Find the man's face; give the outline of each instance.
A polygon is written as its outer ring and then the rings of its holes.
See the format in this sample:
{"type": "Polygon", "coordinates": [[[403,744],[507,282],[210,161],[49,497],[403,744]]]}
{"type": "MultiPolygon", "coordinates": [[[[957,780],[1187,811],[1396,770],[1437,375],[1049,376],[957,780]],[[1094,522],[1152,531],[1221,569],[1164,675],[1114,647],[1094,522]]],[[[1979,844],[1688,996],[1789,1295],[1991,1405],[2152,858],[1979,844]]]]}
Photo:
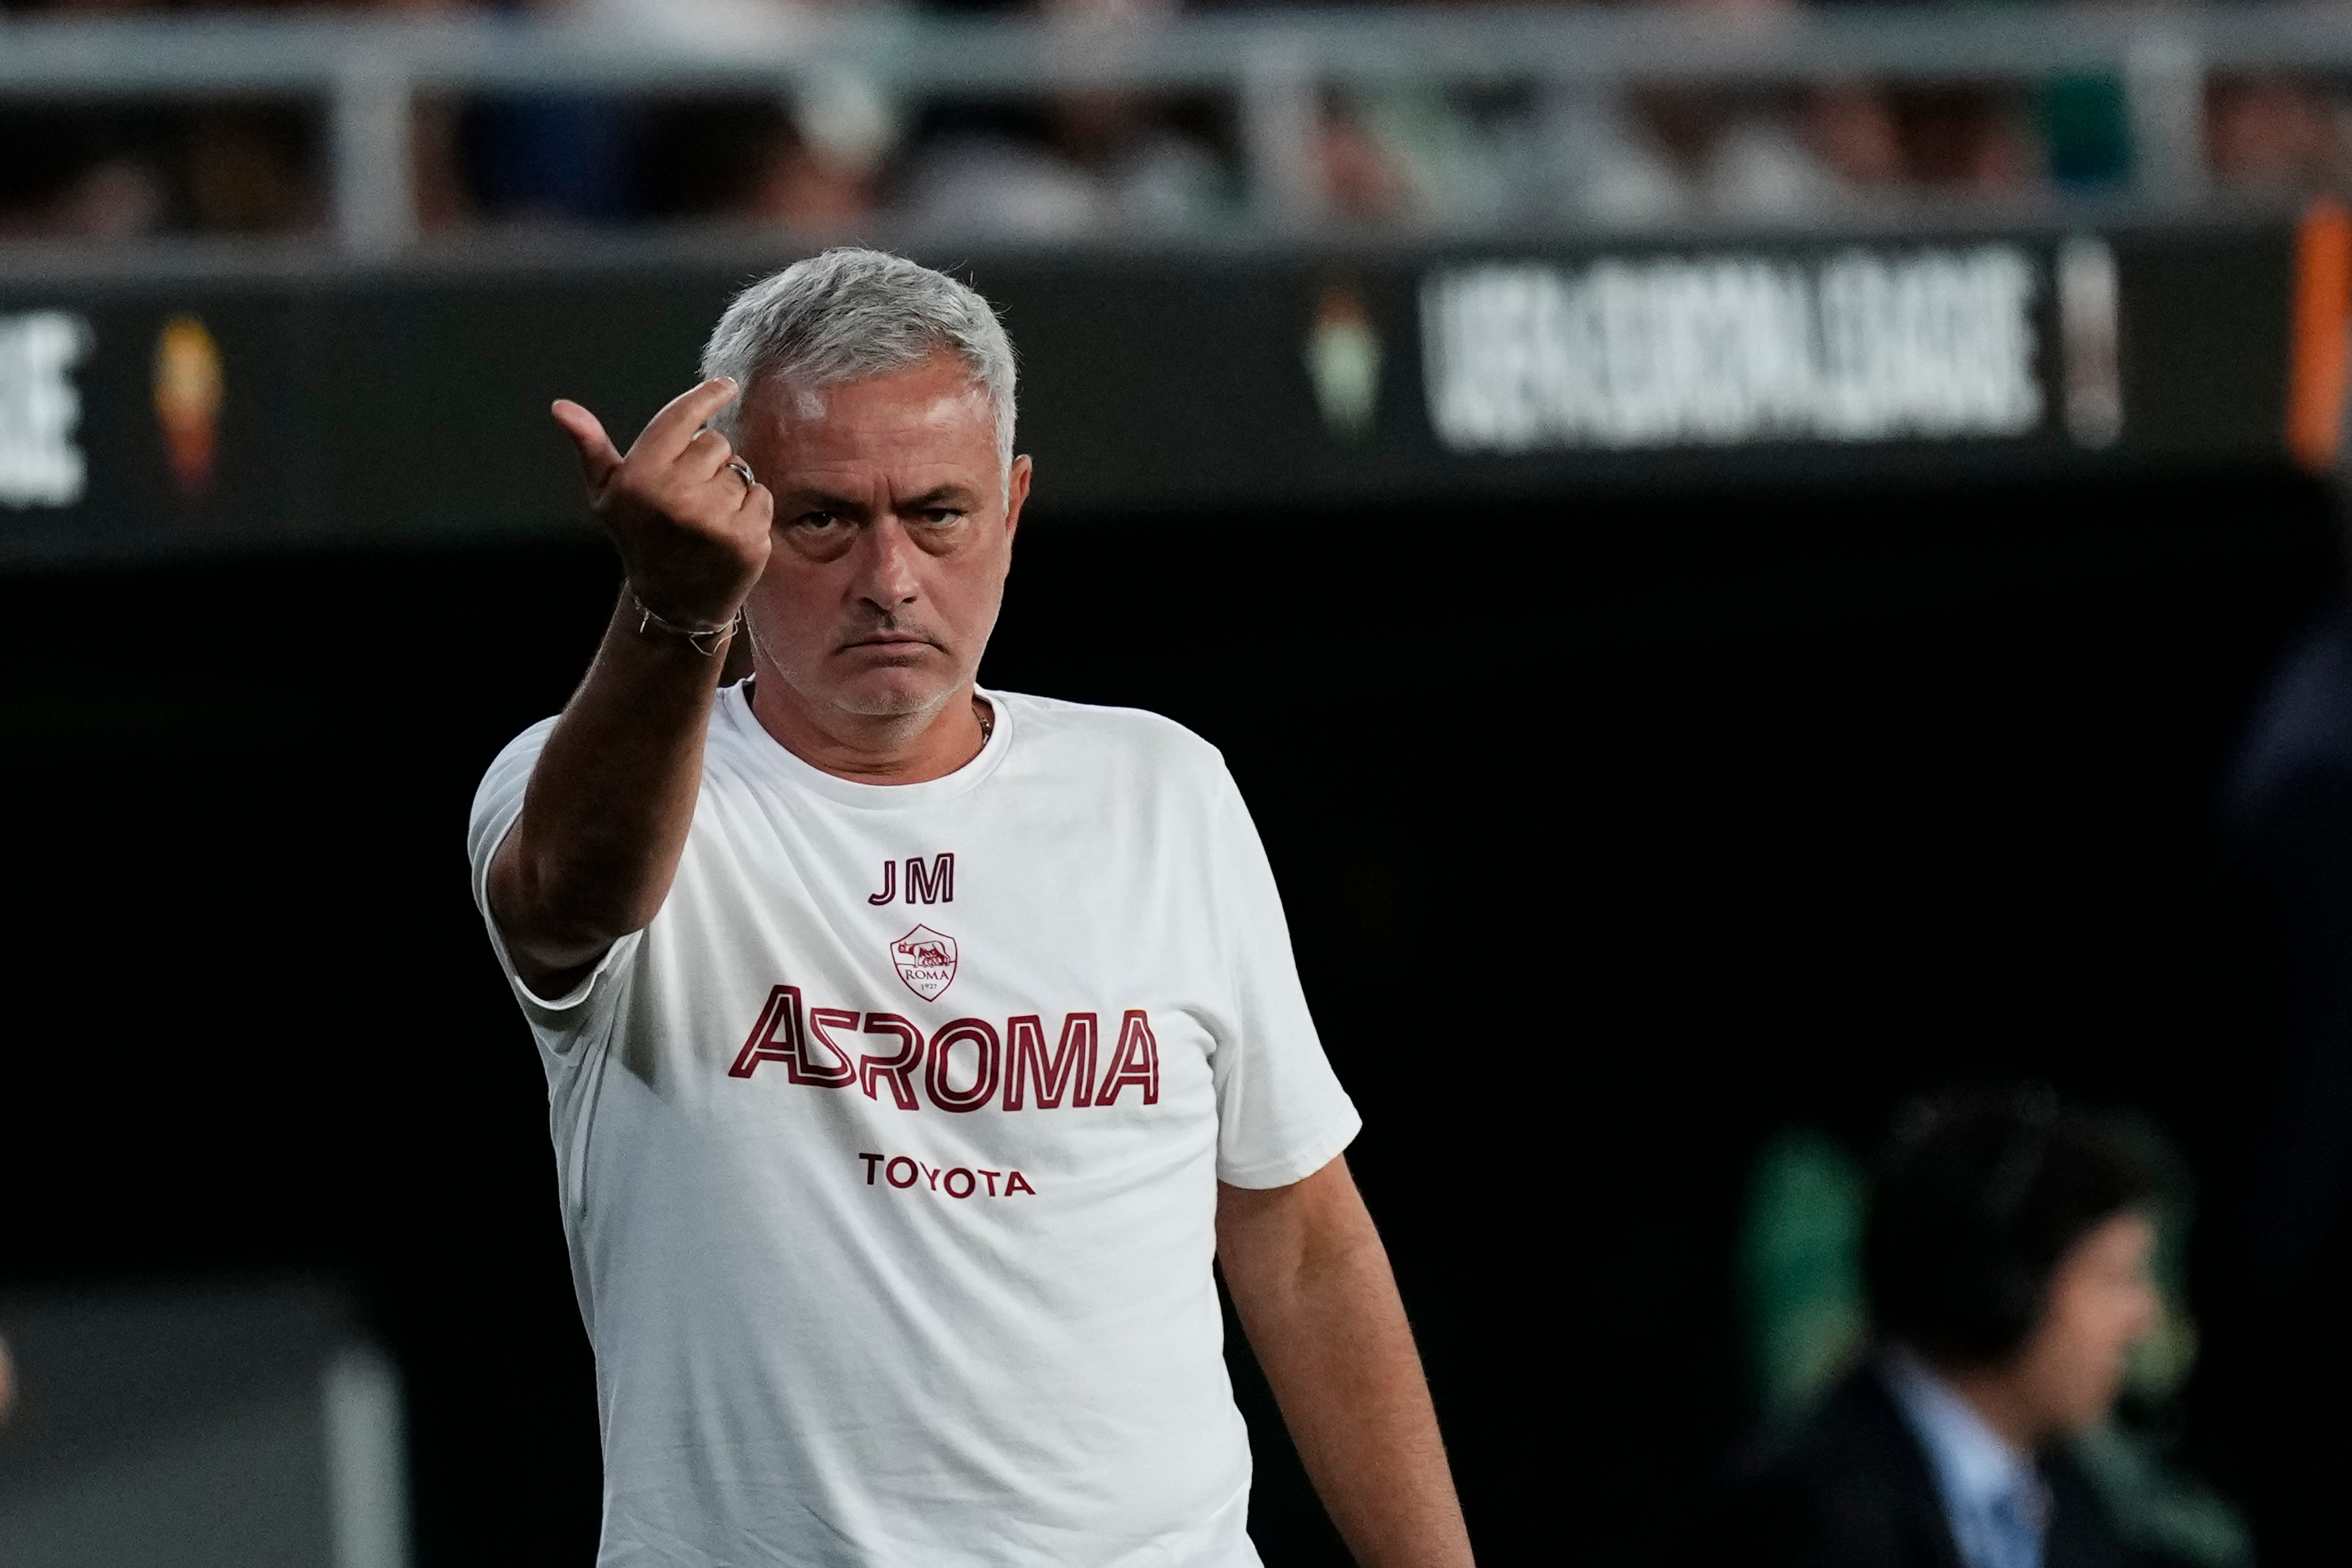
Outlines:
{"type": "Polygon", "coordinates": [[[2016,1363],[2016,1375],[2042,1425],[2052,1436],[2090,1429],[2106,1418],[2120,1390],[2129,1347],[2156,1328],[2161,1303],[2149,1269],[2157,1233],[2146,1215],[2126,1212],[2094,1228],[2065,1255],[2053,1279],[2047,1309],[2016,1363]]]}
{"type": "Polygon", "coordinates": [[[974,677],[999,611],[1018,516],[1028,489],[1029,460],[1017,458],[1009,478],[1000,467],[993,405],[960,359],[944,349],[923,365],[812,390],[763,383],[746,395],[737,446],[775,500],[772,554],[747,605],[759,658],[816,713],[898,718],[936,712],[974,677]]]}

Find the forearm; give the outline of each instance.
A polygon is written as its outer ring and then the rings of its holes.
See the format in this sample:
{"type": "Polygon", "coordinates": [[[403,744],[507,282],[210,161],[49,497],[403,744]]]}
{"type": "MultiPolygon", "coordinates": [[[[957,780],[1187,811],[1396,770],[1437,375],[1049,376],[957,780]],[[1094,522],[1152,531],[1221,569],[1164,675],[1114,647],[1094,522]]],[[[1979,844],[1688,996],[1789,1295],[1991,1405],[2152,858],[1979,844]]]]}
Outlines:
{"type": "Polygon", "coordinates": [[[681,637],[642,633],[625,593],[589,670],[551,732],[531,774],[521,816],[494,858],[488,880],[491,910],[527,982],[551,983],[594,962],[614,942],[649,922],[666,898],[684,847],[699,789],[703,748],[723,658],[703,656],[681,637]]]}
{"type": "Polygon", "coordinates": [[[1466,1568],[1473,1559],[1425,1379],[1383,1247],[1342,1166],[1307,1180],[1346,1183],[1345,1194],[1317,1215],[1246,1218],[1221,1226],[1220,1252],[1244,1326],[1276,1394],[1292,1439],[1333,1521],[1362,1568],[1466,1568]]]}

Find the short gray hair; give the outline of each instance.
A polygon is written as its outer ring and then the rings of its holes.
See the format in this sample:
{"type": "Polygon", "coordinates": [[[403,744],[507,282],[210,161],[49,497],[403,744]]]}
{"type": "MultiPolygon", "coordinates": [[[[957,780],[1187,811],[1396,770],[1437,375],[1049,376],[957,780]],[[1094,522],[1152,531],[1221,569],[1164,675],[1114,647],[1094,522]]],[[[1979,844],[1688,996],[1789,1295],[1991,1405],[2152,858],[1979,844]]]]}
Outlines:
{"type": "Polygon", "coordinates": [[[899,257],[871,249],[845,247],[832,248],[750,285],[731,301],[705,346],[701,366],[705,379],[729,375],[738,383],[738,395],[710,423],[723,437],[737,438],[743,399],[756,383],[773,380],[810,388],[911,368],[944,349],[956,353],[993,403],[1001,461],[1008,476],[1013,457],[1015,414],[1015,363],[1011,344],[992,308],[975,290],[948,276],[899,257]]]}

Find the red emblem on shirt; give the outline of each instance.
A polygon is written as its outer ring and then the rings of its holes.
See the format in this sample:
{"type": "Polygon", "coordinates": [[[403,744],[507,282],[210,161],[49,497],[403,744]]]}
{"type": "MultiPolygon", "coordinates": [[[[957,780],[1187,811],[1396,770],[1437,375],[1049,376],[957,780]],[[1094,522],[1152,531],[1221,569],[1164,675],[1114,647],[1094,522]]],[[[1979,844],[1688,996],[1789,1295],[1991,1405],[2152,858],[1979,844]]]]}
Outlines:
{"type": "Polygon", "coordinates": [[[920,924],[892,944],[892,960],[898,973],[909,989],[927,1002],[935,1000],[952,984],[958,966],[958,946],[953,939],[920,924]]]}

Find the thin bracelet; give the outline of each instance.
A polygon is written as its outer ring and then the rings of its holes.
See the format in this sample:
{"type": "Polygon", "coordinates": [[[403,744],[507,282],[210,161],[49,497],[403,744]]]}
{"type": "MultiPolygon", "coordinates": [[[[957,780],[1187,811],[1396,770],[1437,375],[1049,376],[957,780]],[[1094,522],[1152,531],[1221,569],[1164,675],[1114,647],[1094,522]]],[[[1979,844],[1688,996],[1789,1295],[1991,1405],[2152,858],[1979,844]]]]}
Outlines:
{"type": "Polygon", "coordinates": [[[650,609],[631,588],[629,599],[641,616],[637,630],[641,635],[651,629],[679,638],[703,657],[716,657],[740,618],[740,614],[719,626],[709,628],[695,628],[669,621],[650,609]]]}

